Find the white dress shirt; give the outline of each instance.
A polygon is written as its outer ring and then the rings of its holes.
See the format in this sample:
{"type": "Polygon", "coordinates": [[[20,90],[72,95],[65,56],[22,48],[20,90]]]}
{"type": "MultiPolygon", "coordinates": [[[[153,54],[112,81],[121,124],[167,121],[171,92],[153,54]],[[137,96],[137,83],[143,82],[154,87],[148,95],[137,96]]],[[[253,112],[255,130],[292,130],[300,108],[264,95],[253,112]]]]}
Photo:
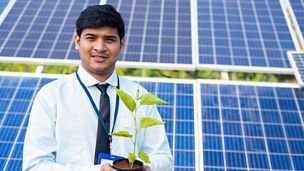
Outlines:
{"type": "MultiPolygon", "coordinates": [[[[38,93],[33,104],[24,143],[23,160],[23,170],[61,170],[69,171],[72,170],[100,170],[101,165],[93,165],[94,159],[97,132],[98,118],[85,92],[79,83],[75,74],[73,74],[52,82],[44,86],[38,93]]],[[[148,165],[155,171],[172,170],[173,164],[173,160],[166,135],[164,125],[139,130],[136,147],[136,154],[140,151],[145,151],[149,156],[152,163],[148,165]]],[[[130,112],[120,99],[118,114],[113,133],[124,129],[134,135],[134,122],[130,112]]],[[[100,83],[80,66],[78,72],[80,78],[90,93],[98,109],[99,103],[100,91],[93,85],[100,83]]],[[[113,136],[111,154],[128,157],[129,152],[133,151],[132,141],[128,138],[113,136]]],[[[115,70],[108,80],[104,81],[110,84],[107,90],[110,100],[110,130],[112,130],[116,98],[116,93],[114,87],[117,87],[117,76],[115,70]]],[[[140,94],[148,93],[142,86],[123,77],[119,77],[120,89],[134,97],[136,96],[136,90],[140,88],[140,94]]],[[[137,118],[146,117],[152,117],[162,120],[155,105],[147,105],[139,108],[137,114],[137,118]]]]}

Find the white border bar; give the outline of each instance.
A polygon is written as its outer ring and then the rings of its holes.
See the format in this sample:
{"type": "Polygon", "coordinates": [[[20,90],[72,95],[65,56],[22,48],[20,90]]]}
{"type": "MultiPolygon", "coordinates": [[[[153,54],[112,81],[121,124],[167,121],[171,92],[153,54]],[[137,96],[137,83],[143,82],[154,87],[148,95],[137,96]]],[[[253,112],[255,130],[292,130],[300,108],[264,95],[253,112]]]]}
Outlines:
{"type": "MultiPolygon", "coordinates": [[[[62,59],[51,59],[37,58],[17,57],[0,56],[0,62],[7,63],[21,63],[28,64],[49,65],[68,65],[79,66],[80,64],[80,60],[62,59]]],[[[180,64],[162,63],[134,62],[129,62],[117,61],[116,66],[119,67],[135,68],[150,69],[155,69],[176,70],[184,70],[193,71],[195,70],[195,66],[191,64],[180,64]]]]}
{"type": "Polygon", "coordinates": [[[292,7],[289,1],[290,0],[280,0],[280,2],[283,12],[286,21],[291,35],[295,46],[297,50],[301,50],[303,48],[304,42],[303,36],[299,26],[298,22],[296,18],[292,7]],[[299,45],[298,40],[298,38],[300,42],[302,46],[302,47],[299,45]],[[291,16],[292,21],[290,20],[289,16],[290,14],[290,18],[291,16]],[[289,14],[288,16],[287,9],[289,12],[289,14]],[[292,23],[294,24],[292,26],[291,22],[292,23]]]}
{"type": "Polygon", "coordinates": [[[195,68],[197,68],[196,66],[199,62],[198,63],[199,59],[198,36],[198,21],[197,4],[197,0],[192,0],[190,1],[191,9],[191,30],[192,48],[192,62],[195,66],[195,68]]]}
{"type": "Polygon", "coordinates": [[[7,63],[17,63],[30,64],[47,65],[70,65],[79,66],[80,64],[80,60],[70,60],[58,59],[54,59],[36,58],[18,57],[12,57],[4,56],[0,56],[0,62],[7,63]]]}
{"type": "Polygon", "coordinates": [[[301,88],[295,83],[286,83],[268,82],[260,82],[246,81],[222,80],[215,80],[203,79],[199,79],[197,80],[198,84],[204,83],[205,84],[222,84],[235,85],[239,85],[256,86],[273,87],[293,88],[301,88]]]}
{"type": "MultiPolygon", "coordinates": [[[[293,72],[292,68],[278,68],[264,67],[242,66],[215,65],[211,64],[199,64],[196,69],[201,70],[209,70],[227,72],[249,72],[260,73],[283,74],[288,74],[292,75],[294,73],[293,72]]],[[[37,58],[15,57],[11,57],[4,56],[0,57],[0,62],[7,63],[22,63],[27,64],[50,65],[66,65],[79,66],[80,64],[80,60],[60,59],[51,59],[37,58]]],[[[191,64],[167,64],[145,63],[131,62],[127,62],[117,61],[116,66],[119,67],[135,68],[152,69],[156,69],[179,70],[184,70],[193,71],[195,70],[195,66],[191,64]]]]}
{"type": "Polygon", "coordinates": [[[198,70],[212,70],[226,72],[246,72],[261,73],[280,74],[285,74],[292,75],[293,73],[292,68],[285,68],[267,67],[263,67],[245,66],[236,66],[222,65],[204,64],[198,64],[197,67],[198,70]]]}

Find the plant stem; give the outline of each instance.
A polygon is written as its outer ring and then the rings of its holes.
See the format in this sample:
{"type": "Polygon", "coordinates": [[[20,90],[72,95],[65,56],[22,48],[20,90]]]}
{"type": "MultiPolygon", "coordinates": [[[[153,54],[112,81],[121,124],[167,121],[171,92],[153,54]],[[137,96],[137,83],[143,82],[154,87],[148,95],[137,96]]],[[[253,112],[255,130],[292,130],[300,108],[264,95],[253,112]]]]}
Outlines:
{"type": "MultiPolygon", "coordinates": [[[[135,127],[133,128],[135,128],[135,132],[133,144],[133,155],[136,156],[135,154],[135,150],[137,139],[137,132],[138,134],[137,125],[137,120],[136,115],[137,107],[134,111],[134,116],[133,114],[135,127]]],[[[133,166],[133,163],[131,163],[131,170],[133,166]]]]}

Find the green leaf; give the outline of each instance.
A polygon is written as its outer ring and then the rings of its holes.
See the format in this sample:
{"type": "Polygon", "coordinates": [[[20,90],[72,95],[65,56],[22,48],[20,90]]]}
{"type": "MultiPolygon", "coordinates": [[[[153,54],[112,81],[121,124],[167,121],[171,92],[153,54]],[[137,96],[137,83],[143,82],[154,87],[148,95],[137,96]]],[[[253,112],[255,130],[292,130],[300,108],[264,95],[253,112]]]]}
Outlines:
{"type": "Polygon", "coordinates": [[[136,157],[134,154],[130,153],[129,154],[128,159],[130,164],[133,165],[134,162],[136,157]]]}
{"type": "Polygon", "coordinates": [[[142,105],[146,105],[161,104],[166,104],[167,102],[157,97],[152,94],[148,94],[150,93],[146,94],[141,97],[141,101],[140,104],[142,105]]]}
{"type": "Polygon", "coordinates": [[[116,88],[115,89],[116,91],[119,96],[128,109],[132,112],[135,110],[136,106],[135,100],[129,95],[121,90],[120,90],[116,88]]]}
{"type": "Polygon", "coordinates": [[[138,157],[139,155],[141,159],[146,163],[151,163],[150,159],[149,161],[149,156],[145,153],[141,151],[138,153],[138,157]]]}
{"type": "Polygon", "coordinates": [[[130,137],[134,136],[128,133],[130,132],[124,131],[118,131],[120,132],[111,133],[108,135],[113,135],[123,137],[130,137]]]}
{"type": "Polygon", "coordinates": [[[162,122],[154,118],[150,117],[144,117],[142,118],[141,118],[140,122],[140,126],[141,128],[145,128],[157,125],[161,125],[165,123],[166,122],[162,122]]]}

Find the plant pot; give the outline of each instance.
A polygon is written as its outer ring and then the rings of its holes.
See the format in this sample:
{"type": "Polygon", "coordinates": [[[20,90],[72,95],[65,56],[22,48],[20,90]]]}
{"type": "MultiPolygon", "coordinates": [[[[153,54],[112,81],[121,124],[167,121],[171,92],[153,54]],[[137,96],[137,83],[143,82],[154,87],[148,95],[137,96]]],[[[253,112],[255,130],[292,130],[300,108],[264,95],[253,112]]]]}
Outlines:
{"type": "Polygon", "coordinates": [[[118,159],[113,162],[113,168],[119,171],[142,171],[143,169],[143,162],[139,161],[140,160],[135,160],[133,164],[133,167],[134,168],[130,169],[130,165],[128,159],[118,159]]]}

